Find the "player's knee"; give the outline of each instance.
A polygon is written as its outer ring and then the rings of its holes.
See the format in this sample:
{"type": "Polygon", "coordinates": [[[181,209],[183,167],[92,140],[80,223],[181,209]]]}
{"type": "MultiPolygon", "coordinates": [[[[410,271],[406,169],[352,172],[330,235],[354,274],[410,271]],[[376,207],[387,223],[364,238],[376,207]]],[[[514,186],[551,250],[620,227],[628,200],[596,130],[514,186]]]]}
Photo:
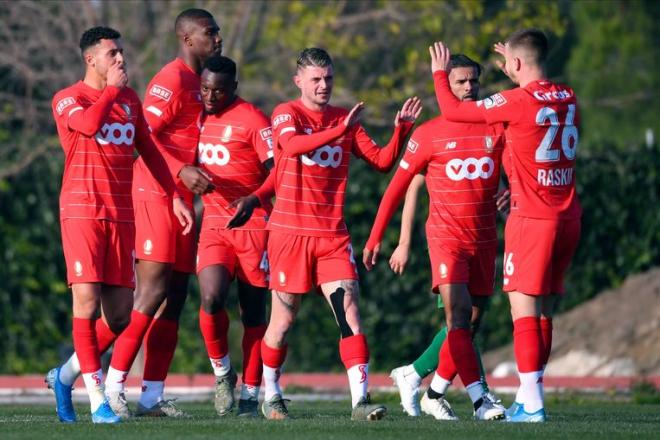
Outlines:
{"type": "Polygon", "coordinates": [[[126,327],[130,324],[130,313],[127,314],[114,316],[106,316],[107,325],[114,334],[117,335],[121,334],[126,327]]]}
{"type": "Polygon", "coordinates": [[[206,313],[213,314],[217,313],[220,309],[224,308],[225,302],[221,295],[218,294],[217,291],[213,291],[202,289],[200,292],[200,301],[201,307],[206,313]]]}

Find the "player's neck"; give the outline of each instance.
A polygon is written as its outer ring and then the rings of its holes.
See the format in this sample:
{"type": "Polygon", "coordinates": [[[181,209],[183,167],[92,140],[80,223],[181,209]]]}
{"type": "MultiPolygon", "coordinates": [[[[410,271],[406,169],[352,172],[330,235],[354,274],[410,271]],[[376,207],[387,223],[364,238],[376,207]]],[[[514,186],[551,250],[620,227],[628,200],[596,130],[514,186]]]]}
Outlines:
{"type": "Polygon", "coordinates": [[[527,70],[527,71],[520,75],[520,79],[519,86],[522,88],[526,87],[530,83],[541,80],[546,79],[546,75],[544,69],[538,67],[534,67],[527,70]]]}
{"type": "Polygon", "coordinates": [[[199,75],[201,73],[203,65],[203,61],[198,57],[194,55],[189,52],[180,49],[178,54],[178,58],[180,58],[188,67],[199,75]]]}
{"type": "Polygon", "coordinates": [[[88,86],[94,89],[99,90],[104,90],[107,85],[107,80],[101,77],[93,71],[88,70],[85,75],[83,82],[88,86]]]}

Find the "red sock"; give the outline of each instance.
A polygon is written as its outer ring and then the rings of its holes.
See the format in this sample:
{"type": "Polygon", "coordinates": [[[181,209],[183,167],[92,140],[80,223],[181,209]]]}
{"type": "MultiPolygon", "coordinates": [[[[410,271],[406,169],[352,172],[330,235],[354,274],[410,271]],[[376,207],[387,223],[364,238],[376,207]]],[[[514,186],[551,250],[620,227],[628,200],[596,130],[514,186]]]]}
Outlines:
{"type": "Polygon", "coordinates": [[[262,380],[263,368],[261,352],[261,343],[266,329],[266,325],[254,327],[244,327],[244,333],[242,341],[243,361],[243,373],[242,382],[247,385],[254,386],[260,386],[262,380]]]}
{"type": "Polygon", "coordinates": [[[476,356],[472,340],[471,331],[468,329],[454,329],[449,331],[447,336],[448,348],[462,382],[466,386],[471,384],[480,380],[480,373],[476,356]]]}
{"type": "Polygon", "coordinates": [[[519,373],[526,373],[540,371],[542,368],[543,344],[541,336],[540,321],[538,317],[525,317],[515,320],[513,324],[514,328],[514,353],[519,373]]]}
{"type": "Polygon", "coordinates": [[[288,345],[285,345],[281,348],[273,348],[267,345],[264,339],[262,339],[261,344],[261,355],[263,364],[271,368],[277,369],[281,367],[285,361],[288,347],[288,345]]]}
{"type": "Polygon", "coordinates": [[[178,322],[164,319],[154,319],[151,324],[145,338],[145,360],[143,380],[148,381],[164,381],[167,375],[177,344],[177,338],[178,322]]]}
{"type": "Polygon", "coordinates": [[[121,371],[129,371],[142,344],[145,335],[153,319],[153,317],[140,312],[134,309],[131,314],[131,320],[129,324],[117,339],[113,352],[110,365],[115,369],[121,371]]]}
{"type": "Polygon", "coordinates": [[[228,352],[228,340],[229,318],[224,308],[214,314],[209,314],[200,308],[199,313],[199,325],[206,347],[209,358],[214,359],[220,359],[226,356],[228,352]]]}
{"type": "Polygon", "coordinates": [[[453,381],[457,374],[456,366],[450,352],[449,348],[449,344],[446,339],[443,343],[439,352],[439,359],[438,366],[435,372],[441,377],[449,382],[453,381]]]}
{"type": "Polygon", "coordinates": [[[543,349],[542,366],[547,365],[551,353],[552,345],[552,337],[553,327],[552,318],[548,318],[546,319],[540,319],[540,326],[541,334],[543,345],[543,349]]]}
{"type": "Polygon", "coordinates": [[[105,353],[117,338],[118,337],[108,326],[103,320],[102,318],[96,319],[95,328],[98,348],[100,353],[105,353]]]}
{"type": "Polygon", "coordinates": [[[92,373],[96,372],[101,368],[100,355],[96,337],[95,324],[95,320],[79,318],[74,317],[72,324],[72,333],[74,349],[80,362],[81,373],[92,373]]]}
{"type": "Polygon", "coordinates": [[[366,336],[363,334],[356,335],[340,339],[339,346],[340,357],[344,365],[347,370],[356,365],[365,364],[369,363],[369,355],[370,357],[366,336]]]}

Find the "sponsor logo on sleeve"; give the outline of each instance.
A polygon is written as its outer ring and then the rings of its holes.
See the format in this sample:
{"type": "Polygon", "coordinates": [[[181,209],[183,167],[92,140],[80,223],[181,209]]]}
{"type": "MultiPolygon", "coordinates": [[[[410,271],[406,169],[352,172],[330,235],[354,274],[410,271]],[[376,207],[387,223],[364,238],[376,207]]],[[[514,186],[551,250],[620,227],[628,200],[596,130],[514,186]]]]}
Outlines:
{"type": "Polygon", "coordinates": [[[414,154],[418,149],[419,144],[415,141],[411,139],[410,139],[407,145],[407,150],[414,154]]]}
{"type": "Polygon", "coordinates": [[[272,131],[271,127],[268,127],[261,130],[260,131],[260,135],[262,140],[267,141],[271,138],[272,138],[272,131]]]}
{"type": "Polygon", "coordinates": [[[503,105],[507,102],[503,95],[498,93],[477,102],[477,106],[483,105],[486,109],[490,109],[495,107],[499,107],[503,105]]]}
{"type": "Polygon", "coordinates": [[[150,88],[149,94],[163,100],[167,102],[169,102],[170,99],[172,95],[172,91],[166,88],[156,84],[154,84],[151,89],[150,88]]]}
{"type": "Polygon", "coordinates": [[[290,121],[292,118],[290,114],[281,114],[276,116],[273,120],[273,129],[275,129],[280,125],[285,122],[290,121]]]}
{"type": "Polygon", "coordinates": [[[62,115],[63,111],[68,107],[72,105],[76,102],[74,98],[72,97],[67,97],[62,99],[58,102],[56,106],[56,110],[59,115],[62,115]]]}

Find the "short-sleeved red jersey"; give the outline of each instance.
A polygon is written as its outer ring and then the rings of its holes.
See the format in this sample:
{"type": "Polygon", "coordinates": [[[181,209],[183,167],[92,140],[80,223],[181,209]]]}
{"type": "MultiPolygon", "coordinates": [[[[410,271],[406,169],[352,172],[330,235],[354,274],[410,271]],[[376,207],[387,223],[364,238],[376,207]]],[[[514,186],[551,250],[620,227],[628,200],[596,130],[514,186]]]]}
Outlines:
{"type": "MultiPolygon", "coordinates": [[[[152,137],[167,162],[173,177],[177,181],[179,193],[184,197],[187,203],[192,203],[193,195],[177,177],[179,171],[185,164],[194,164],[199,136],[198,122],[202,107],[200,92],[200,77],[178,57],[161,69],[153,78],[147,87],[143,106],[145,117],[152,131],[152,137]]],[[[151,201],[166,201],[166,197],[162,189],[149,172],[142,160],[135,162],[133,195],[137,200],[151,201]]]]}
{"type": "MultiPolygon", "coordinates": [[[[231,105],[218,114],[203,115],[201,119],[201,130],[198,148],[198,164],[212,179],[215,189],[212,193],[203,195],[204,211],[202,229],[222,229],[234,213],[226,208],[230,203],[240,197],[249,195],[263,183],[267,175],[263,162],[273,157],[271,128],[269,119],[255,106],[238,97],[231,105]]],[[[268,204],[255,209],[251,218],[241,229],[246,230],[265,229],[272,206],[268,204]]]]}
{"type": "Polygon", "coordinates": [[[441,244],[452,247],[470,248],[493,247],[497,246],[495,196],[498,189],[503,146],[503,127],[499,124],[492,126],[486,124],[449,122],[440,116],[425,123],[414,131],[399,166],[413,175],[426,170],[426,181],[430,202],[429,217],[426,224],[427,236],[430,246],[441,244]]]}
{"type": "Polygon", "coordinates": [[[346,109],[330,106],[320,113],[306,108],[299,99],[279,105],[274,109],[271,120],[272,124],[275,158],[275,182],[276,200],[267,229],[297,235],[331,237],[347,235],[348,231],[343,214],[349,164],[351,152],[377,168],[385,170],[392,166],[403,144],[403,139],[413,125],[409,123],[399,125],[390,144],[384,148],[379,147],[359,124],[344,131],[343,135],[328,144],[304,154],[288,154],[279,143],[279,137],[289,132],[299,135],[311,134],[334,128],[343,122],[348,113],[346,109]]]}
{"type": "Polygon", "coordinates": [[[52,109],[62,147],[65,154],[65,164],[60,199],[60,219],[103,219],[120,222],[134,222],[131,193],[134,155],[134,148],[155,148],[151,145],[138,145],[141,137],[149,138],[147,125],[142,113],[141,103],[135,91],[127,87],[107,87],[103,90],[97,90],[80,81],[58,92],[53,98],[52,109]],[[82,131],[71,128],[71,118],[78,117],[101,99],[106,104],[93,115],[89,115],[88,119],[98,119],[97,124],[91,123],[82,131]]]}
{"type": "Polygon", "coordinates": [[[534,81],[524,87],[498,93],[475,103],[459,102],[451,94],[445,72],[437,72],[433,75],[436,82],[436,92],[443,113],[450,120],[467,121],[461,115],[472,114],[476,110],[482,119],[490,123],[504,122],[506,133],[507,149],[510,148],[511,170],[509,178],[511,189],[511,214],[533,218],[558,219],[572,219],[581,217],[581,209],[575,188],[575,165],[578,141],[579,114],[575,94],[571,88],[545,80],[534,81]]]}

